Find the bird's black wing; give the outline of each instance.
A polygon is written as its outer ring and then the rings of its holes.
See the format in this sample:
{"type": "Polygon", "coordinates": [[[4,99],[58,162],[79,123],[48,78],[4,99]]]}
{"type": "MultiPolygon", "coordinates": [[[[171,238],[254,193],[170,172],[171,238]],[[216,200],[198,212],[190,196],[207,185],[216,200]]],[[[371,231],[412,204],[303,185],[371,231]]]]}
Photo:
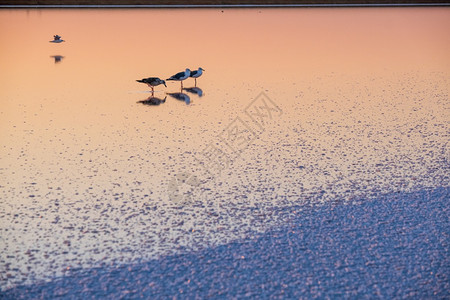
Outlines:
{"type": "Polygon", "coordinates": [[[185,72],[180,72],[176,74],[171,77],[172,78],[178,79],[183,77],[185,76],[185,72]]]}

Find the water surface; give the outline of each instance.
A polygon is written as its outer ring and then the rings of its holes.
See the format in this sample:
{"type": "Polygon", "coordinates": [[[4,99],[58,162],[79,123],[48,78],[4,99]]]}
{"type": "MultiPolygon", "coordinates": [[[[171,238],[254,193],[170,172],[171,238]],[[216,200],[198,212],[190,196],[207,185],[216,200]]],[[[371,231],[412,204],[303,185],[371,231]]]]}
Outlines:
{"type": "MultiPolygon", "coordinates": [[[[0,64],[3,70],[0,74],[0,249],[1,288],[60,276],[74,268],[124,263],[223,243],[264,230],[283,222],[271,209],[308,203],[351,202],[376,195],[449,186],[449,106],[448,95],[450,68],[450,11],[446,8],[356,8],[352,9],[202,9],[176,10],[165,9],[119,10],[0,10],[0,64]],[[186,68],[203,67],[207,72],[197,80],[197,90],[181,90],[179,82],[167,82],[168,87],[157,86],[154,96],[166,102],[156,105],[139,103],[151,97],[150,89],[134,80],[152,76],[166,78],[186,68]],[[49,43],[55,33],[67,41],[59,44],[49,43]],[[165,93],[182,93],[184,98],[179,100],[165,93]]],[[[194,79],[184,81],[184,88],[194,88],[194,79]]]]}

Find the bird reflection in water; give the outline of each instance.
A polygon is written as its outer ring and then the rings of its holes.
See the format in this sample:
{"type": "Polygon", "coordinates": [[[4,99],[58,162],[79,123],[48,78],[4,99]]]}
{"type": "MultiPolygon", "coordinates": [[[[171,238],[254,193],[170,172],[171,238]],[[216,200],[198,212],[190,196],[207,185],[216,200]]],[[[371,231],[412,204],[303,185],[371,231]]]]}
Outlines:
{"type": "Polygon", "coordinates": [[[182,89],[190,93],[197,95],[198,97],[202,97],[203,95],[203,90],[201,88],[197,87],[192,87],[188,88],[184,88],[182,89]]]}
{"type": "Polygon", "coordinates": [[[159,105],[163,103],[165,103],[167,96],[163,99],[162,99],[155,97],[152,95],[146,99],[138,102],[139,103],[146,105],[150,105],[154,106],[159,105]]]}
{"type": "Polygon", "coordinates": [[[183,101],[188,105],[189,103],[190,105],[190,98],[187,94],[183,93],[179,92],[181,93],[166,93],[170,96],[178,100],[183,101]]]}
{"type": "Polygon", "coordinates": [[[65,56],[58,55],[54,55],[49,57],[54,58],[54,63],[56,64],[61,62],[64,57],[65,56]]]}

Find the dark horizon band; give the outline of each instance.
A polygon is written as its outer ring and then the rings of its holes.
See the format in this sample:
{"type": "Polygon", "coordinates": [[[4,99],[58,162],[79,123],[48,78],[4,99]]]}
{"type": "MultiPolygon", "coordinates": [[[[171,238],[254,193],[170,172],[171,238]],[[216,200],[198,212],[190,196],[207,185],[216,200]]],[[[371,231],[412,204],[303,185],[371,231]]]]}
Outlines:
{"type": "Polygon", "coordinates": [[[0,8],[98,8],[194,8],[277,8],[300,7],[394,7],[417,6],[450,6],[449,0],[387,0],[361,0],[357,1],[345,0],[309,0],[304,1],[300,0],[195,0],[191,1],[179,0],[154,0],[150,1],[144,0],[98,0],[94,1],[76,0],[0,0],[0,8]]]}

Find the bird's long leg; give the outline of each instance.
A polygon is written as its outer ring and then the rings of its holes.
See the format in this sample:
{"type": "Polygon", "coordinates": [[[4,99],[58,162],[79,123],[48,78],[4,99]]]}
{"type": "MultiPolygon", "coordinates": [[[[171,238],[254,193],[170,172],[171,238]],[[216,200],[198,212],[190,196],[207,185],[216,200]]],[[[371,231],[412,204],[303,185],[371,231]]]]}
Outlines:
{"type": "Polygon", "coordinates": [[[181,79],[181,89],[183,89],[183,81],[181,79]]]}
{"type": "Polygon", "coordinates": [[[195,80],[195,88],[197,84],[196,82],[196,78],[194,78],[195,80]]]}

